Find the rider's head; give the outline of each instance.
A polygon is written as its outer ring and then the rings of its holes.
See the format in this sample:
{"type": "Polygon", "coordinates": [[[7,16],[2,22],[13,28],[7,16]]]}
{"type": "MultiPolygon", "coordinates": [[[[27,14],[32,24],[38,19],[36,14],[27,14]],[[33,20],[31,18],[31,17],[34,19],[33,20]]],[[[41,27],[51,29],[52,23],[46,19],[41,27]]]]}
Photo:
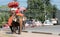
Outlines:
{"type": "Polygon", "coordinates": [[[11,10],[12,14],[16,14],[15,13],[17,9],[18,8],[12,8],[11,10]]]}

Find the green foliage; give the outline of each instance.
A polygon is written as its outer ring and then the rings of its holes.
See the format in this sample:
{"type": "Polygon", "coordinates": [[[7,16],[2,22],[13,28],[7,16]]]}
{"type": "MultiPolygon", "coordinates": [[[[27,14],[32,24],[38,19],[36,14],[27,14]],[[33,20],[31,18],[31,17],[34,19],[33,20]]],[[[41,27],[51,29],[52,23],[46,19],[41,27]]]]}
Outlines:
{"type": "Polygon", "coordinates": [[[0,12],[0,26],[4,23],[6,23],[7,22],[9,17],[9,13],[7,12],[0,12]]]}
{"type": "MultiPolygon", "coordinates": [[[[37,19],[41,21],[44,21],[45,19],[45,15],[47,15],[47,18],[52,18],[52,15],[51,14],[53,13],[52,9],[53,11],[53,6],[51,5],[50,0],[28,0],[28,8],[26,9],[29,9],[25,12],[25,16],[26,14],[27,18],[32,17],[35,19],[37,19]],[[45,8],[46,12],[45,14],[44,10],[45,8]],[[45,7],[44,9],[44,5],[45,3],[45,7]]],[[[56,7],[55,6],[55,8],[56,8],[56,7]]]]}
{"type": "Polygon", "coordinates": [[[0,27],[4,22],[5,24],[8,20],[9,16],[10,15],[8,11],[9,11],[9,8],[5,5],[1,6],[0,7],[0,27]]]}

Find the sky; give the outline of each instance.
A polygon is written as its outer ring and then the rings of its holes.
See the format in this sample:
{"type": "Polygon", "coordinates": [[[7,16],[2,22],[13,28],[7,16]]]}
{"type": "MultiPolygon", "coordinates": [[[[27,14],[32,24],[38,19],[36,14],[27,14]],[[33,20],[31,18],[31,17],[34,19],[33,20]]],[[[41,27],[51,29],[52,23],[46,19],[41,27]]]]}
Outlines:
{"type": "MultiPolygon", "coordinates": [[[[27,0],[18,0],[18,1],[20,5],[20,6],[27,7],[27,0]]],[[[6,5],[10,2],[14,0],[0,0],[0,7],[2,5],[6,5]]]]}
{"type": "MultiPolygon", "coordinates": [[[[53,5],[57,5],[56,6],[60,11],[60,0],[51,0],[51,4],[53,5]]],[[[27,0],[18,0],[18,1],[20,5],[20,6],[27,7],[27,0]]],[[[0,6],[2,5],[6,5],[10,2],[14,0],[12,0],[0,0],[0,6]]]]}
{"type": "Polygon", "coordinates": [[[60,10],[60,0],[51,0],[51,4],[54,5],[56,5],[59,10],[60,10]]]}

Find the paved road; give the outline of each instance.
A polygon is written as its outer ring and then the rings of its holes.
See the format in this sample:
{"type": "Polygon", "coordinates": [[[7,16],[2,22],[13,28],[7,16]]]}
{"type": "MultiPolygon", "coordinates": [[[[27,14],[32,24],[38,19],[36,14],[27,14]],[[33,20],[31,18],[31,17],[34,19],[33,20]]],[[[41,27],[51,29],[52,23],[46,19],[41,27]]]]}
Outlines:
{"type": "Polygon", "coordinates": [[[59,33],[60,33],[60,25],[56,25],[58,26],[44,26],[32,28],[28,28],[23,31],[25,31],[38,32],[48,32],[51,33],[49,32],[54,33],[56,34],[52,35],[48,34],[44,34],[38,33],[40,34],[34,33],[28,33],[22,32],[22,34],[21,35],[15,34],[11,34],[11,33],[10,29],[5,29],[3,28],[0,32],[0,37],[60,37],[59,35],[55,35],[59,33]]]}
{"type": "Polygon", "coordinates": [[[50,33],[58,35],[60,34],[60,25],[55,25],[57,26],[44,26],[32,28],[28,28],[25,30],[23,31],[34,32],[39,32],[50,33]]]}

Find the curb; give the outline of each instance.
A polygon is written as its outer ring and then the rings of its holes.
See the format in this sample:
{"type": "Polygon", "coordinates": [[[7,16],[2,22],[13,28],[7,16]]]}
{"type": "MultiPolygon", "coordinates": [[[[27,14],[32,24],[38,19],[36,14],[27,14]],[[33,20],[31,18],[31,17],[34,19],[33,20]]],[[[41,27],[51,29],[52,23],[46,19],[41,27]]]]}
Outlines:
{"type": "Polygon", "coordinates": [[[52,35],[52,33],[42,32],[37,32],[27,31],[23,31],[21,32],[31,33],[42,34],[47,34],[52,35]]]}
{"type": "Polygon", "coordinates": [[[40,32],[28,31],[23,31],[21,32],[30,33],[41,34],[53,35],[59,35],[60,37],[60,34],[57,34],[45,32],[40,32]]]}

